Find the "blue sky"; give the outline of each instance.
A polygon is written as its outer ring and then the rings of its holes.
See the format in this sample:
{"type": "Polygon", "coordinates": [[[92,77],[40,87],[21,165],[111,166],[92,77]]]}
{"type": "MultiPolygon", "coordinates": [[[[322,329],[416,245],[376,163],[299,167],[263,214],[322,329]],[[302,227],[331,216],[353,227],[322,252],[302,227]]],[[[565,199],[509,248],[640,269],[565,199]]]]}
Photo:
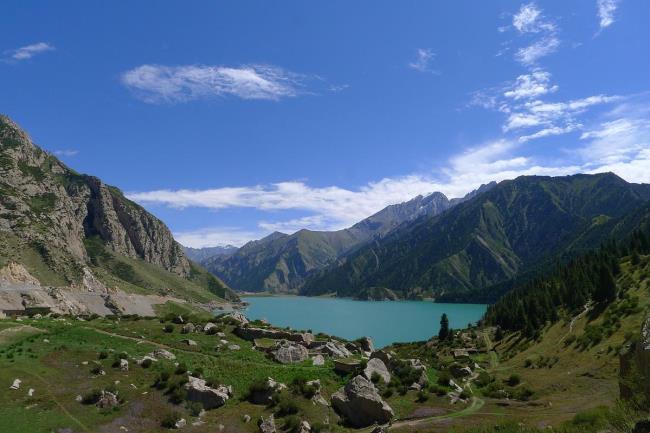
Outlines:
{"type": "Polygon", "coordinates": [[[650,25],[650,3],[642,0],[587,0],[578,2],[464,1],[281,1],[155,1],[127,2],[71,1],[8,1],[0,18],[0,70],[2,110],[29,131],[35,142],[54,153],[74,169],[97,176],[119,187],[166,222],[181,242],[193,246],[241,243],[275,231],[344,228],[390,204],[437,190],[456,198],[486,182],[530,174],[560,175],[581,172],[613,171],[631,182],[650,182],[650,25]]]}

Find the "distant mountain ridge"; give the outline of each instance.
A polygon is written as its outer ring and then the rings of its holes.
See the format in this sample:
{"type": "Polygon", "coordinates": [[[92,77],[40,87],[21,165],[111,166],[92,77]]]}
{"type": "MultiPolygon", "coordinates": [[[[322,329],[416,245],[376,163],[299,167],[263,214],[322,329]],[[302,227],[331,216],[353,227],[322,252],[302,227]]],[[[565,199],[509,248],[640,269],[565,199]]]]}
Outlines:
{"type": "Polygon", "coordinates": [[[183,250],[185,254],[190,260],[200,263],[212,257],[217,256],[229,255],[232,254],[238,250],[238,247],[231,245],[227,245],[223,246],[219,246],[198,248],[187,247],[183,246],[183,250]]]}
{"type": "MultiPolygon", "coordinates": [[[[344,260],[345,256],[370,241],[384,237],[402,225],[424,217],[437,215],[465,200],[461,199],[450,200],[441,192],[435,192],[426,196],[419,196],[406,202],[388,206],[375,214],[346,229],[331,232],[302,230],[290,235],[276,232],[262,239],[250,242],[231,255],[212,257],[203,262],[206,268],[221,278],[234,289],[242,291],[268,291],[276,293],[296,293],[300,291],[307,277],[313,273],[344,260]]],[[[480,191],[488,190],[494,185],[484,185],[480,191]]]]}
{"type": "Polygon", "coordinates": [[[137,204],[125,198],[119,189],[105,184],[98,178],[77,173],[66,166],[55,157],[39,148],[19,126],[6,116],[0,116],[0,268],[18,262],[45,286],[94,288],[103,285],[105,290],[122,289],[128,292],[147,293],[181,296],[181,292],[204,301],[215,297],[237,299],[236,295],[220,280],[189,260],[164,223],[137,204]]]}
{"type": "Polygon", "coordinates": [[[423,218],[402,226],[385,237],[367,244],[348,256],[345,262],[334,264],[310,276],[301,290],[301,294],[316,295],[327,293],[363,298],[390,297],[415,298],[425,296],[437,297],[473,292],[507,280],[561,254],[595,247],[609,231],[610,223],[641,207],[650,197],[650,185],[629,184],[613,173],[594,175],[579,175],[560,177],[526,176],[503,182],[437,216],[423,218]]]}

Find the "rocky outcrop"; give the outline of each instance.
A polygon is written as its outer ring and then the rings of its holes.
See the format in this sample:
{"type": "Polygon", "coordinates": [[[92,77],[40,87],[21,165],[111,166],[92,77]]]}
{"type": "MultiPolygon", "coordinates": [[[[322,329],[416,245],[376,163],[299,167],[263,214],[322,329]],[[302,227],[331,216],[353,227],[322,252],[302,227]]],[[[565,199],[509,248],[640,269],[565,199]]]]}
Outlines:
{"type": "Polygon", "coordinates": [[[216,388],[214,388],[207,386],[206,381],[202,379],[190,376],[188,376],[189,381],[184,386],[187,393],[187,400],[193,402],[197,402],[203,405],[204,409],[208,410],[220,407],[224,405],[228,399],[232,396],[232,392],[231,388],[221,385],[216,388]]]}
{"type": "Polygon", "coordinates": [[[284,364],[301,362],[309,358],[309,352],[304,346],[284,340],[284,341],[279,342],[277,348],[271,352],[275,360],[284,364]]]}
{"type": "MultiPolygon", "coordinates": [[[[129,200],[116,188],[105,184],[98,178],[74,172],[55,157],[36,146],[25,132],[7,117],[0,115],[0,260],[28,254],[38,257],[44,266],[32,266],[40,273],[36,276],[44,286],[69,286],[92,289],[96,282],[88,279],[87,266],[99,266],[105,250],[121,257],[145,261],[186,279],[192,278],[192,268],[182,249],[164,223],[137,204],[129,200]]],[[[230,293],[219,281],[215,279],[214,291],[230,293]]],[[[129,281],[129,271],[124,268],[123,272],[117,271],[116,276],[129,281]]],[[[12,270],[10,277],[21,276],[12,270]]],[[[110,273],[115,270],[109,266],[105,270],[110,273]]]]}
{"type": "Polygon", "coordinates": [[[619,387],[621,399],[625,400],[650,401],[650,316],[648,316],[642,325],[640,335],[637,341],[624,350],[620,357],[619,387]]]}
{"type": "Polygon", "coordinates": [[[391,378],[390,372],[382,360],[378,358],[373,358],[368,361],[365,369],[364,370],[363,374],[367,379],[372,380],[373,375],[377,375],[387,384],[390,382],[391,378]]]}
{"type": "Polygon", "coordinates": [[[322,344],[311,345],[313,350],[319,353],[328,355],[334,358],[346,358],[352,356],[352,352],[346,348],[344,344],[339,342],[333,341],[329,341],[322,344]]]}
{"type": "Polygon", "coordinates": [[[356,376],[343,388],[331,396],[332,406],[351,426],[358,428],[369,426],[376,423],[381,424],[387,423],[393,418],[394,414],[392,409],[387,403],[383,401],[374,385],[369,380],[362,376],[356,376]]]}
{"type": "Polygon", "coordinates": [[[262,404],[266,405],[272,403],[274,395],[279,392],[287,388],[286,385],[276,381],[270,377],[269,377],[259,385],[251,388],[248,398],[251,403],[256,404],[262,404]]]}
{"type": "Polygon", "coordinates": [[[113,408],[119,405],[119,401],[117,395],[117,394],[108,391],[102,390],[98,400],[96,406],[103,409],[113,408]]]}
{"type": "Polygon", "coordinates": [[[256,339],[263,338],[288,340],[289,341],[296,342],[307,345],[314,341],[314,336],[310,333],[296,333],[283,330],[249,327],[237,327],[234,331],[235,335],[245,340],[252,341],[256,339]]]}
{"type": "Polygon", "coordinates": [[[261,418],[259,424],[260,433],[277,433],[276,427],[275,424],[274,416],[272,413],[268,418],[264,419],[265,418],[261,418]]]}

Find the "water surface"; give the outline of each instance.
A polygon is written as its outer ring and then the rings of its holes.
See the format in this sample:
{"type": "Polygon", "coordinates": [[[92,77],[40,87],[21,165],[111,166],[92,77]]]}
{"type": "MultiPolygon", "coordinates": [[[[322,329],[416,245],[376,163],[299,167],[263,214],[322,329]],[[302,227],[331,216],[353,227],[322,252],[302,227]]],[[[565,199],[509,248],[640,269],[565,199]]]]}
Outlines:
{"type": "Polygon", "coordinates": [[[425,340],[438,333],[440,318],[443,313],[448,314],[451,328],[462,328],[480,319],[486,310],[487,305],[477,304],[446,304],[423,301],[359,301],[337,298],[322,298],[291,296],[251,296],[243,299],[251,304],[244,312],[249,319],[264,319],[276,326],[305,330],[310,329],[315,333],[321,332],[350,339],[354,339],[363,336],[370,336],[378,348],[397,342],[405,342],[425,340]]]}

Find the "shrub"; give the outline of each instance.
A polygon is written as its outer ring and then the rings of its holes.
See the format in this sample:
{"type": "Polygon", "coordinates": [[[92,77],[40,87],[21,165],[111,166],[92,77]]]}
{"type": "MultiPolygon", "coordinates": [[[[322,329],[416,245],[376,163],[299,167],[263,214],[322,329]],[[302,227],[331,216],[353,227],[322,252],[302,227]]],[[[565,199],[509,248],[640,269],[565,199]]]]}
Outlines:
{"type": "Polygon", "coordinates": [[[311,429],[312,433],[320,433],[324,431],[326,426],[322,423],[320,422],[316,422],[311,425],[311,429]]]}
{"type": "Polygon", "coordinates": [[[517,400],[524,401],[528,401],[533,397],[534,393],[531,389],[525,386],[522,386],[515,389],[512,394],[512,397],[517,400]]]}
{"type": "Polygon", "coordinates": [[[202,404],[198,402],[186,402],[186,407],[192,416],[196,417],[199,416],[203,408],[202,404]]]}
{"type": "Polygon", "coordinates": [[[463,390],[459,395],[459,398],[466,400],[470,398],[471,396],[471,395],[467,390],[463,390]]]}
{"type": "Polygon", "coordinates": [[[100,360],[108,358],[108,352],[106,351],[102,351],[98,353],[98,359],[100,360]]]}
{"type": "Polygon", "coordinates": [[[447,394],[447,388],[441,386],[437,384],[431,384],[429,387],[429,391],[432,393],[436,394],[438,396],[443,396],[447,394]]]}
{"type": "Polygon", "coordinates": [[[297,431],[301,423],[300,418],[294,415],[285,418],[282,429],[287,432],[293,432],[297,431]]]}
{"type": "Polygon", "coordinates": [[[97,389],[93,389],[82,396],[82,398],[81,403],[87,405],[96,404],[99,400],[101,397],[101,391],[97,389]]]}
{"type": "Polygon", "coordinates": [[[295,401],[288,398],[284,398],[279,401],[278,405],[278,409],[275,414],[279,417],[282,417],[290,415],[294,415],[299,412],[299,408],[295,401]]]}
{"type": "Polygon", "coordinates": [[[161,422],[162,427],[164,427],[170,429],[175,428],[175,426],[176,422],[180,420],[181,416],[178,412],[174,411],[166,414],[163,418],[161,422]]]}
{"type": "Polygon", "coordinates": [[[168,324],[164,326],[163,331],[166,333],[173,333],[174,329],[174,326],[170,324],[168,324]]]}
{"type": "Polygon", "coordinates": [[[148,358],[146,358],[140,363],[141,367],[146,369],[150,367],[151,367],[152,363],[153,363],[152,359],[148,358]]]}
{"type": "Polygon", "coordinates": [[[513,387],[518,385],[521,383],[521,379],[519,375],[515,374],[511,374],[513,375],[510,375],[506,382],[508,385],[513,386],[513,387]]]}
{"type": "Polygon", "coordinates": [[[188,369],[187,370],[187,366],[185,363],[181,363],[176,367],[175,372],[176,375],[181,375],[186,373],[188,369]]]}
{"type": "Polygon", "coordinates": [[[424,390],[420,390],[418,393],[417,397],[417,401],[423,403],[421,402],[426,402],[429,398],[429,394],[425,391],[424,390]]]}
{"type": "Polygon", "coordinates": [[[438,384],[442,386],[449,386],[449,383],[451,379],[451,375],[450,373],[446,371],[442,371],[439,375],[437,381],[438,384]]]}
{"type": "Polygon", "coordinates": [[[393,394],[394,393],[392,389],[391,388],[387,388],[383,393],[382,396],[385,398],[390,398],[393,394]]]}

